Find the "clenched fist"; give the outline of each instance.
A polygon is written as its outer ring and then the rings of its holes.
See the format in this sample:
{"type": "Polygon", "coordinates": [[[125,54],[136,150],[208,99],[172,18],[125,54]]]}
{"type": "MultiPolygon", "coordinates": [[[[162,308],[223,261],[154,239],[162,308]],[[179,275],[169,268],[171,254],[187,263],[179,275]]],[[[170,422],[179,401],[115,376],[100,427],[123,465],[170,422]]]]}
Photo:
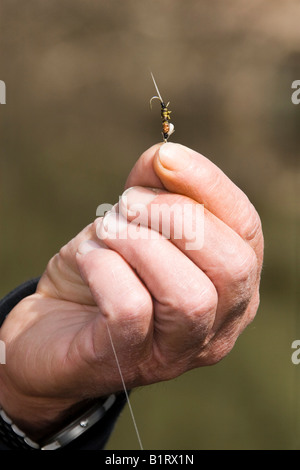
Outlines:
{"type": "Polygon", "coordinates": [[[181,145],[167,143],[153,146],[142,155],[129,175],[122,198],[103,218],[98,218],[66,245],[50,261],[38,285],[36,293],[24,299],[10,313],[0,331],[0,338],[6,343],[7,363],[0,371],[0,403],[9,415],[34,437],[43,435],[49,426],[59,423],[68,410],[85,399],[100,397],[123,389],[109,335],[111,334],[127,389],[177,377],[189,369],[216,363],[230,351],[239,335],[255,316],[259,302],[259,288],[263,254],[263,237],[259,216],[245,194],[229,180],[221,170],[203,156],[181,145]]]}

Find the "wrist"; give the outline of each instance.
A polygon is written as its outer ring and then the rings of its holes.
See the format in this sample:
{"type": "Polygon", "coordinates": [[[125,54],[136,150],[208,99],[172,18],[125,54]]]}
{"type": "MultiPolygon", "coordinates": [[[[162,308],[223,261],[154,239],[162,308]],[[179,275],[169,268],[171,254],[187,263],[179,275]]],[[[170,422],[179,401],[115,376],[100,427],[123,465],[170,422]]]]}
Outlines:
{"type": "Polygon", "coordinates": [[[21,450],[57,450],[62,448],[71,443],[80,436],[88,431],[106,415],[107,411],[111,409],[117,399],[116,395],[112,394],[104,399],[97,400],[84,411],[80,413],[70,422],[70,421],[57,432],[53,434],[49,437],[38,441],[30,439],[10,418],[0,406],[0,436],[5,443],[11,448],[21,450]]]}
{"type": "Polygon", "coordinates": [[[47,398],[27,395],[16,389],[7,379],[0,369],[0,406],[14,423],[17,426],[24,431],[29,438],[35,440],[40,440],[55,432],[63,426],[66,421],[71,419],[72,416],[87,406],[88,401],[75,403],[68,400],[47,398]]]}

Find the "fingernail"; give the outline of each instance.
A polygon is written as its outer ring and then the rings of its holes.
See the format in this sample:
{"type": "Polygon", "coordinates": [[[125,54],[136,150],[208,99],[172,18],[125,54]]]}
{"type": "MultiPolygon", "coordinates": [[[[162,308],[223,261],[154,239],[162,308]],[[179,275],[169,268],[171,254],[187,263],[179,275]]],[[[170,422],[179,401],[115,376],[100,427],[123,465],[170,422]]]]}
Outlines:
{"type": "Polygon", "coordinates": [[[77,251],[79,252],[77,253],[84,255],[90,252],[95,250],[100,249],[100,246],[95,242],[91,240],[86,240],[80,244],[77,251]]]}
{"type": "Polygon", "coordinates": [[[146,209],[147,205],[151,203],[162,190],[155,188],[135,187],[131,187],[126,190],[122,195],[120,203],[120,208],[123,214],[128,215],[136,215],[142,209],[146,209]]]}
{"type": "Polygon", "coordinates": [[[127,221],[120,213],[115,213],[117,212],[109,211],[111,212],[106,213],[103,219],[102,220],[101,227],[99,233],[101,238],[105,239],[108,235],[112,236],[117,234],[126,230],[128,226],[127,221]]]}
{"type": "Polygon", "coordinates": [[[170,143],[164,143],[160,148],[158,157],[161,164],[165,169],[173,171],[178,171],[182,170],[186,168],[190,162],[191,158],[187,150],[184,146],[178,144],[170,143]]]}

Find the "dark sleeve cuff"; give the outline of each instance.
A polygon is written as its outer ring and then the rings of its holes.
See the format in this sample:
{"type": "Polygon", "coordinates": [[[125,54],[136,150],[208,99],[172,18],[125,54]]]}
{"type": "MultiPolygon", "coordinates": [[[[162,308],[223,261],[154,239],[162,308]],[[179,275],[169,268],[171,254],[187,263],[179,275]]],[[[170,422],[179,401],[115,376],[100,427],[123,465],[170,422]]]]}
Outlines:
{"type": "Polygon", "coordinates": [[[5,296],[0,302],[0,327],[1,327],[6,317],[13,308],[24,298],[35,293],[39,279],[40,278],[36,278],[28,281],[24,283],[5,296]]]}
{"type": "MultiPolygon", "coordinates": [[[[117,397],[116,401],[112,407],[107,412],[102,419],[98,422],[89,430],[60,450],[60,451],[69,450],[102,450],[106,444],[110,436],[118,417],[126,403],[126,398],[125,393],[120,393],[117,397]]],[[[0,328],[6,317],[15,306],[24,298],[35,293],[39,279],[37,278],[26,282],[21,285],[5,296],[0,302],[0,328]]],[[[7,444],[7,440],[0,437],[0,450],[15,450],[7,444]]],[[[3,368],[5,365],[1,365],[3,368]]]]}

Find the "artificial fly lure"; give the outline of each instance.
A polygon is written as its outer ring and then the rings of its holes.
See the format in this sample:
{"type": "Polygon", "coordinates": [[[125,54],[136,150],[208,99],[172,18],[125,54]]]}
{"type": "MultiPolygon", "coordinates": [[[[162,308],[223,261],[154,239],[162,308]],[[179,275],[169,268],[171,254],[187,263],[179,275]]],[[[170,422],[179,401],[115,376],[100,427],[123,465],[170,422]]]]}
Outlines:
{"type": "Polygon", "coordinates": [[[170,121],[170,116],[171,112],[168,108],[168,107],[170,103],[169,101],[166,105],[162,98],[158,89],[156,82],[152,73],[151,71],[151,75],[157,94],[157,96],[153,96],[150,100],[150,107],[152,107],[152,100],[157,98],[160,102],[161,106],[162,131],[162,133],[164,142],[167,142],[168,139],[174,131],[175,131],[174,126],[170,121]]]}

